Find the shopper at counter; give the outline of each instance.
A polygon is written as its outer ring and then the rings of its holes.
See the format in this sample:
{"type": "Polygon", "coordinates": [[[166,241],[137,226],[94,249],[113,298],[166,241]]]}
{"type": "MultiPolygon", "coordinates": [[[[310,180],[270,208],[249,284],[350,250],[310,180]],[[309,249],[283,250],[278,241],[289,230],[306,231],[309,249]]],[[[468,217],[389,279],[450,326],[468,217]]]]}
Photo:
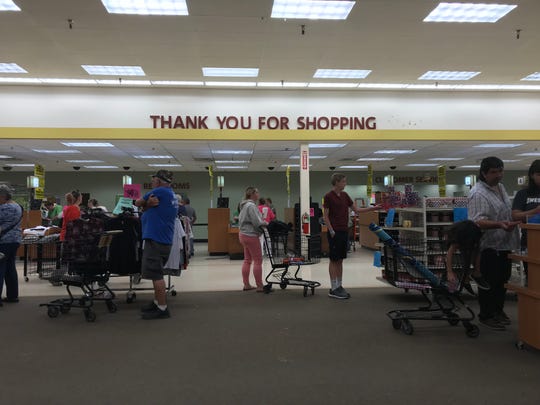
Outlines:
{"type": "Polygon", "coordinates": [[[80,205],[82,201],[82,196],[79,190],[74,190],[65,195],[67,205],[63,207],[62,218],[62,226],[60,236],[60,240],[64,242],[65,238],[67,229],[67,224],[70,222],[80,218],[81,214],[80,209],[80,205]]]}
{"type": "Polygon", "coordinates": [[[327,234],[329,245],[329,271],[331,286],[328,296],[332,298],[346,299],[350,298],[350,294],[342,287],[343,260],[347,257],[349,231],[349,214],[351,209],[357,214],[361,212],[366,212],[380,209],[380,206],[374,206],[363,208],[359,208],[356,204],[344,190],[347,184],[347,179],[345,175],[340,173],[334,173],[331,178],[332,189],[324,196],[323,211],[324,220],[327,227],[327,234]]]}
{"type": "Polygon", "coordinates": [[[518,247],[518,233],[517,225],[520,221],[512,221],[512,216],[510,200],[504,187],[501,183],[503,177],[504,165],[501,159],[494,157],[487,157],[482,160],[479,173],[479,181],[471,190],[468,198],[468,217],[478,225],[485,232],[480,242],[480,270],[483,277],[489,284],[491,288],[488,290],[478,289],[478,296],[480,307],[479,320],[482,324],[491,329],[501,331],[511,322],[504,310],[506,291],[505,285],[511,276],[511,261],[507,255],[518,247]]]}
{"type": "Polygon", "coordinates": [[[269,224],[262,219],[262,215],[258,209],[256,203],[259,197],[259,191],[254,187],[248,187],[245,191],[245,199],[240,203],[239,226],[239,239],[244,248],[244,259],[242,267],[243,291],[255,289],[259,292],[263,292],[264,288],[262,278],[262,252],[260,240],[261,232],[261,226],[266,226],[269,224]],[[251,286],[249,279],[250,273],[250,269],[253,262],[253,274],[255,279],[256,287],[251,286]]]}
{"type": "Polygon", "coordinates": [[[21,230],[22,210],[21,206],[12,200],[12,193],[10,187],[2,183],[0,186],[0,280],[0,306],[3,306],[2,302],[14,303],[19,301],[18,278],[15,261],[16,257],[16,252],[21,242],[22,236],[21,230]],[[6,297],[2,298],[4,282],[6,286],[6,297]]]}

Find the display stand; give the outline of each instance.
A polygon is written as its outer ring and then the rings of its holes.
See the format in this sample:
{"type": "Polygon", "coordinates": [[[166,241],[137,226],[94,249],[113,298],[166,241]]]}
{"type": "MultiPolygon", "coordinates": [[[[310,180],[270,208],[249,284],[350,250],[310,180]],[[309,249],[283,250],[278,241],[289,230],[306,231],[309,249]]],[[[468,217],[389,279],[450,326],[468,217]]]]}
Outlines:
{"type": "Polygon", "coordinates": [[[518,296],[518,338],[517,347],[521,348],[526,344],[540,350],[540,248],[540,224],[525,224],[520,227],[527,230],[527,255],[510,255],[510,259],[526,262],[528,263],[528,283],[526,287],[510,284],[505,285],[508,289],[516,292],[518,296]]]}

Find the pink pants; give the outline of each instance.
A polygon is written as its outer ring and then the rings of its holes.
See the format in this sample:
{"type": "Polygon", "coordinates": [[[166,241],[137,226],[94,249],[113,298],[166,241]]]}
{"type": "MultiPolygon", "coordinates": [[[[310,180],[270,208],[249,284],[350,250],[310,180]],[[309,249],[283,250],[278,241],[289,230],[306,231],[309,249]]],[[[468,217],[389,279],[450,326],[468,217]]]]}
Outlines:
{"type": "Polygon", "coordinates": [[[262,251],[259,237],[255,236],[249,236],[239,233],[239,240],[244,248],[244,259],[242,267],[242,277],[244,286],[250,286],[249,279],[251,263],[253,262],[253,273],[257,288],[263,288],[262,273],[262,251]]]}

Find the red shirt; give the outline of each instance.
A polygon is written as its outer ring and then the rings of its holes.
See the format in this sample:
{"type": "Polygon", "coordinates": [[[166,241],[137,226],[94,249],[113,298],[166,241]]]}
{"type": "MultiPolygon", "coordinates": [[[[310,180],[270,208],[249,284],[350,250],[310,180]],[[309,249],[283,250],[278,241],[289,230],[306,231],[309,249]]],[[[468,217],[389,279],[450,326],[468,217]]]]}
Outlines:
{"type": "Polygon", "coordinates": [[[323,207],[328,210],[328,215],[331,226],[334,231],[348,231],[349,215],[349,207],[353,206],[353,201],[347,193],[343,191],[338,195],[333,189],[324,196],[324,203],[323,207]]]}
{"type": "Polygon", "coordinates": [[[62,227],[60,235],[60,239],[61,241],[65,240],[66,231],[67,227],[67,223],[76,219],[80,218],[80,210],[78,206],[74,205],[68,205],[63,208],[63,218],[62,227]]]}

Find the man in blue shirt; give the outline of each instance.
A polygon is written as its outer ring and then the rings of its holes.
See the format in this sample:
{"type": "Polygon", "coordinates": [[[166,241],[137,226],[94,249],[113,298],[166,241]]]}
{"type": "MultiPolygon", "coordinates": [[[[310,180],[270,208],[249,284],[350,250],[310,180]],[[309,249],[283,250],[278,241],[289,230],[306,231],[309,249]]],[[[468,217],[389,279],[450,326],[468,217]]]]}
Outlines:
{"type": "Polygon", "coordinates": [[[170,318],[170,313],[167,307],[166,296],[166,288],[163,271],[163,267],[168,258],[173,240],[175,219],[178,211],[178,204],[177,199],[171,188],[172,178],[172,172],[165,170],[160,170],[151,177],[153,189],[135,202],[135,206],[143,208],[143,213],[141,218],[143,235],[142,277],[152,280],[154,289],[154,301],[141,309],[143,319],[155,319],[170,318]]]}

